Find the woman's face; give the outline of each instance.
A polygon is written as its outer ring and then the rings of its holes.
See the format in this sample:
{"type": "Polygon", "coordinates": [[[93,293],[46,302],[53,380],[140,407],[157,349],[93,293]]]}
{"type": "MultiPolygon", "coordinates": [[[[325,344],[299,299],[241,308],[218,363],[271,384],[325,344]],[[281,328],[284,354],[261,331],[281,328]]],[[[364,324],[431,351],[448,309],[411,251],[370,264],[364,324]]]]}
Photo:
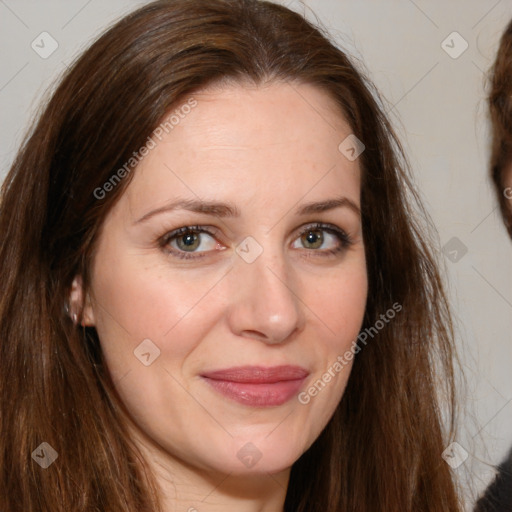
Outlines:
{"type": "Polygon", "coordinates": [[[197,105],[152,148],[135,170],[134,178],[103,223],[93,264],[90,293],[84,312],[84,323],[96,326],[107,365],[116,387],[133,421],[132,430],[145,447],[166,464],[225,473],[278,472],[289,468],[322,432],[342,397],[351,368],[351,361],[340,370],[336,359],[349,350],[360,329],[367,296],[367,279],[360,213],[360,171],[358,160],[348,159],[337,148],[352,131],[326,93],[311,85],[273,83],[264,86],[230,85],[194,94],[197,105]]]}

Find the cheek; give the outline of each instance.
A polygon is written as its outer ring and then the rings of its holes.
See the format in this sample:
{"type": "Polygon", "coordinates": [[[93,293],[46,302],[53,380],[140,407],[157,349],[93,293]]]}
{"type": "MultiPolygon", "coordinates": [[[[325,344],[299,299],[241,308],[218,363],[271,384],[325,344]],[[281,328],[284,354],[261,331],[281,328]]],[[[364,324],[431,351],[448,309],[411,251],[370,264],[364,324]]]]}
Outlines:
{"type": "Polygon", "coordinates": [[[368,285],[365,259],[354,259],[352,264],[340,269],[326,280],[323,288],[317,288],[317,293],[310,293],[305,300],[312,311],[315,312],[314,327],[311,331],[315,340],[315,356],[319,363],[314,374],[299,401],[304,404],[309,403],[315,412],[315,425],[319,428],[325,425],[342,397],[357,353],[355,345],[363,320],[366,307],[368,285]]]}
{"type": "Polygon", "coordinates": [[[118,259],[115,265],[109,265],[107,258],[97,260],[102,262],[95,270],[93,282],[95,324],[109,368],[115,373],[117,368],[123,369],[134,364],[134,351],[144,340],[149,339],[158,347],[162,355],[180,359],[194,348],[206,327],[208,318],[214,314],[215,294],[208,291],[212,288],[211,277],[191,279],[190,274],[175,272],[170,275],[168,270],[163,265],[145,266],[141,263],[141,258],[118,259]],[[202,300],[206,295],[209,300],[202,300]]]}
{"type": "Polygon", "coordinates": [[[319,322],[324,326],[324,330],[328,332],[331,336],[326,336],[325,341],[331,349],[341,349],[356,338],[362,323],[366,306],[368,285],[366,269],[364,259],[332,275],[316,285],[310,292],[304,295],[304,302],[316,315],[319,322]]]}

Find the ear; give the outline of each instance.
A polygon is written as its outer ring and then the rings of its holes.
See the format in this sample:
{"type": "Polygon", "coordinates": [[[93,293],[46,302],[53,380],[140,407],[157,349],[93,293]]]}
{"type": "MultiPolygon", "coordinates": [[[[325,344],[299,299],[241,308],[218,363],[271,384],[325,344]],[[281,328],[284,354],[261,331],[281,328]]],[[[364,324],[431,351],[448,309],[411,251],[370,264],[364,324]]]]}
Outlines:
{"type": "Polygon", "coordinates": [[[83,284],[81,276],[77,275],[73,280],[69,297],[69,314],[75,323],[81,312],[81,326],[95,326],[95,319],[93,309],[91,305],[90,297],[88,295],[84,298],[83,284]]]}

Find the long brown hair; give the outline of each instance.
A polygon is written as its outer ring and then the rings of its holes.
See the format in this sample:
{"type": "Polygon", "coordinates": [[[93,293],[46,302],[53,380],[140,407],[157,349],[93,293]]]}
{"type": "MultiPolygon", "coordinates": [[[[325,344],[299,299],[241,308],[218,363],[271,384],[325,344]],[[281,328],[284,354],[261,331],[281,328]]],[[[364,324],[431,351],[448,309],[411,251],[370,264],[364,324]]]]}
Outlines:
{"type": "Polygon", "coordinates": [[[318,86],[339,104],[354,133],[367,147],[360,157],[362,176],[361,199],[369,288],[363,329],[372,327],[394,302],[402,306],[401,317],[389,322],[357,355],[343,399],[319,439],[293,464],[285,506],[287,512],[343,511],[348,512],[436,512],[460,510],[450,469],[441,456],[453,429],[453,415],[445,433],[441,419],[444,405],[453,412],[453,336],[448,306],[427,235],[414,219],[423,213],[411,184],[404,155],[372,87],[337,47],[301,16],[274,3],[252,0],[160,0],[129,14],[98,39],[67,71],[19,152],[3,185],[0,210],[0,231],[4,239],[0,252],[0,398],[2,405],[0,420],[0,510],[32,512],[45,510],[131,512],[159,510],[156,495],[157,486],[125,428],[125,411],[104,365],[96,330],[76,327],[64,310],[73,277],[81,274],[85,290],[99,230],[109,210],[124,191],[136,169],[100,200],[95,193],[145,142],[165,114],[203,87],[225,78],[260,83],[270,80],[298,81],[318,86]],[[45,441],[59,456],[45,471],[30,456],[45,441]]]}

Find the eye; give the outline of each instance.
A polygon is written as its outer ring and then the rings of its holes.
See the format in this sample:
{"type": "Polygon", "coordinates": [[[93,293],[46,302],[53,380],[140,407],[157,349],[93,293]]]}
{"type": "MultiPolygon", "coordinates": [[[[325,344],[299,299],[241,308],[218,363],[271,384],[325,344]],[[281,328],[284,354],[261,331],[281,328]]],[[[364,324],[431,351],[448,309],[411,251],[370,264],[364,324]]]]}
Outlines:
{"type": "Polygon", "coordinates": [[[199,255],[195,256],[194,253],[202,253],[218,249],[222,246],[218,242],[214,237],[214,234],[204,227],[194,226],[186,226],[175,230],[165,235],[160,242],[161,246],[167,248],[167,250],[178,257],[185,258],[199,257],[204,255],[199,255]]]}
{"type": "MultiPolygon", "coordinates": [[[[226,249],[217,240],[214,233],[204,226],[185,226],[167,233],[158,240],[160,246],[173,256],[184,259],[198,258],[206,256],[208,252],[226,249]]],[[[309,225],[301,231],[299,236],[293,244],[292,248],[304,249],[308,251],[308,255],[331,256],[341,252],[350,246],[353,242],[346,232],[332,224],[317,224],[309,225]]]]}
{"type": "Polygon", "coordinates": [[[303,248],[307,250],[316,252],[320,255],[331,255],[342,251],[350,246],[353,242],[346,232],[332,225],[318,224],[308,226],[302,230],[299,237],[292,246],[294,248],[303,248]]]}

